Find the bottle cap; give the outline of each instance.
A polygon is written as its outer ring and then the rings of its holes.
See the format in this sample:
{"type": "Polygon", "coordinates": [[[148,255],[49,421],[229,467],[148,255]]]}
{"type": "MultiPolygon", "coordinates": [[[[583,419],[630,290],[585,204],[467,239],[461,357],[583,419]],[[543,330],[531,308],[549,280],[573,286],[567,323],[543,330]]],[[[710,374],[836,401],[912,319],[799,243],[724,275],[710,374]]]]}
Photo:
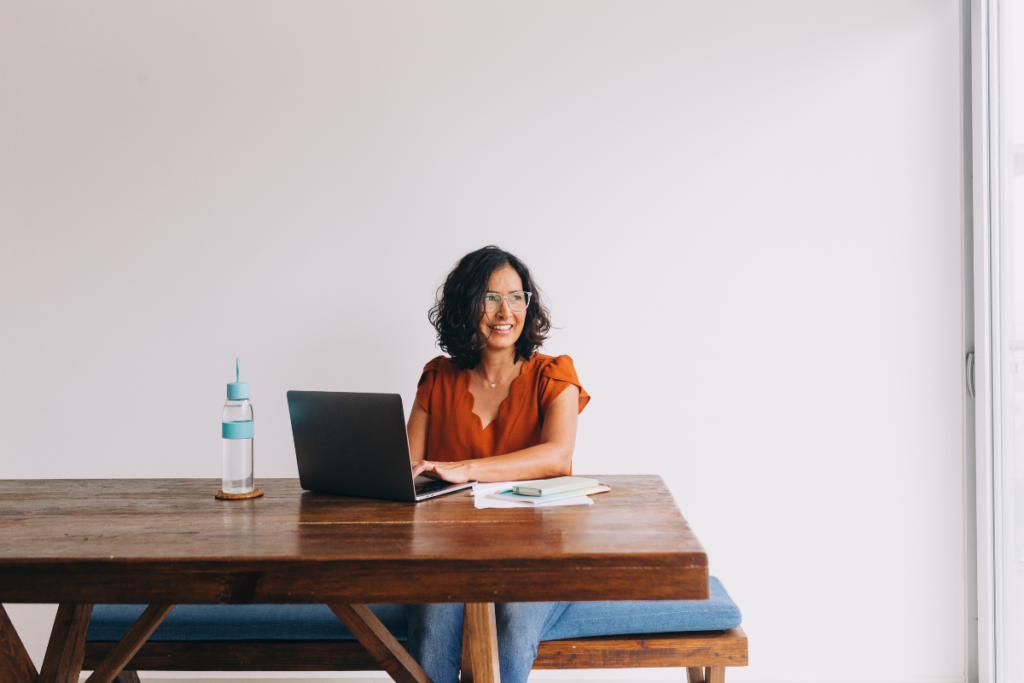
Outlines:
{"type": "Polygon", "coordinates": [[[231,400],[237,400],[248,399],[250,395],[249,388],[249,383],[238,381],[240,377],[239,361],[236,357],[236,382],[227,384],[227,398],[231,400]]]}

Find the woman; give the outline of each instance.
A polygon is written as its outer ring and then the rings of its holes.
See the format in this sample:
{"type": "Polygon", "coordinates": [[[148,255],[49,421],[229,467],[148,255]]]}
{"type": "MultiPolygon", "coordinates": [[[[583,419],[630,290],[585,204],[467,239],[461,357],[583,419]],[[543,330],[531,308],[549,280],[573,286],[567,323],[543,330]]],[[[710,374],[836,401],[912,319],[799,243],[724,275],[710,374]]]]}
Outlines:
{"type": "MultiPolygon", "coordinates": [[[[547,311],[526,267],[516,256],[490,245],[464,256],[450,273],[430,314],[441,350],[450,355],[436,357],[425,366],[407,426],[415,476],[422,474],[452,482],[525,480],[570,474],[578,417],[590,396],[582,389],[569,356],[552,357],[536,353],[550,328],[547,311]]],[[[461,604],[409,605],[408,649],[435,683],[456,683],[459,679],[463,608],[461,604]]],[[[500,672],[503,683],[526,683],[542,634],[557,621],[569,603],[509,603],[496,605],[500,672]]]]}

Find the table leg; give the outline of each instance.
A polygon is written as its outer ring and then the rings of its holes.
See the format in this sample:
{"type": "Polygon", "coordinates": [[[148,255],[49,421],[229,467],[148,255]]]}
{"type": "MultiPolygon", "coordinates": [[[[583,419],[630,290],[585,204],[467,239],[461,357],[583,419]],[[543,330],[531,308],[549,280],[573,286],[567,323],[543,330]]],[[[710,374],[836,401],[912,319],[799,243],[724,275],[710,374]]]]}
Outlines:
{"type": "Polygon", "coordinates": [[[500,683],[500,676],[494,603],[466,603],[464,616],[462,676],[463,683],[500,683]]]}
{"type": "Polygon", "coordinates": [[[84,647],[86,635],[93,608],[92,604],[75,604],[65,603],[59,605],[37,683],[78,683],[84,657],[84,647]]]}
{"type": "Polygon", "coordinates": [[[119,678],[119,674],[176,605],[149,605],[118,643],[107,655],[85,683],[112,683],[119,678]]]}
{"type": "Polygon", "coordinates": [[[687,667],[687,683],[705,683],[704,669],[701,667],[687,667]]]}
{"type": "Polygon", "coordinates": [[[35,683],[38,676],[36,669],[2,604],[0,604],[0,680],[15,683],[35,683]]]}
{"type": "Polygon", "coordinates": [[[391,677],[398,683],[432,683],[429,677],[407,651],[394,637],[365,604],[328,604],[330,608],[391,677]]]}

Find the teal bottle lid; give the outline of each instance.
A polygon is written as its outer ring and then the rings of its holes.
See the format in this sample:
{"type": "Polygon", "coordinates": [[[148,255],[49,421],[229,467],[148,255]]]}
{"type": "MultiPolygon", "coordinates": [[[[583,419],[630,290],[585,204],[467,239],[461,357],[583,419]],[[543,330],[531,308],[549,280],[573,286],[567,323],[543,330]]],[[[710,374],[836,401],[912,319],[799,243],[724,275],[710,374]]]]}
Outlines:
{"type": "Polygon", "coordinates": [[[227,384],[227,398],[230,400],[239,400],[248,399],[250,396],[249,383],[238,381],[240,377],[239,359],[236,357],[236,382],[227,384]]]}

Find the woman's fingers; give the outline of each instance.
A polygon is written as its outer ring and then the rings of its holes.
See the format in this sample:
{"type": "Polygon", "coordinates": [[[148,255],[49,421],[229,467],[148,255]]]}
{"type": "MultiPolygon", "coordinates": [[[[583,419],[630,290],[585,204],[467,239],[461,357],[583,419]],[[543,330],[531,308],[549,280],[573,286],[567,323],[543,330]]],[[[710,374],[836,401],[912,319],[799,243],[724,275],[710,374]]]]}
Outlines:
{"type": "Polygon", "coordinates": [[[414,477],[421,475],[435,479],[443,479],[442,475],[438,473],[438,467],[439,463],[425,460],[414,463],[413,472],[414,477]]]}
{"type": "Polygon", "coordinates": [[[468,477],[464,463],[457,462],[451,463],[433,463],[435,476],[451,483],[464,483],[468,481],[468,477]]]}
{"type": "Polygon", "coordinates": [[[465,464],[460,462],[440,462],[423,460],[413,463],[413,477],[423,475],[431,478],[440,479],[453,483],[464,483],[468,481],[468,476],[465,464]]]}

